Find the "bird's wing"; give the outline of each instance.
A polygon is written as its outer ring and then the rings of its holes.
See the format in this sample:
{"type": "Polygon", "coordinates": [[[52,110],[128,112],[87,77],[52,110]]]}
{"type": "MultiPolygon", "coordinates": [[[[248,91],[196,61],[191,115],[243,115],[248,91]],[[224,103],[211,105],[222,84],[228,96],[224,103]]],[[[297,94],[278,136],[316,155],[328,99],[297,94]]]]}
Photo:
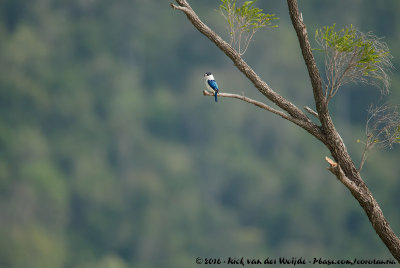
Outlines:
{"type": "Polygon", "coordinates": [[[214,90],[218,90],[218,86],[215,80],[208,80],[207,82],[210,87],[214,90]]]}

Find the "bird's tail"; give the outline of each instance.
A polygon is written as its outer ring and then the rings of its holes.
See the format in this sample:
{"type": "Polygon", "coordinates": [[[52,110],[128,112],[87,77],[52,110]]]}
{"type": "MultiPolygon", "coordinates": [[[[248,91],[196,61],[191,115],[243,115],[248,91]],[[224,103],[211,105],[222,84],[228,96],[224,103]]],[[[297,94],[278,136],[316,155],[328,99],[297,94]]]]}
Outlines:
{"type": "Polygon", "coordinates": [[[217,92],[216,90],[214,94],[215,98],[215,102],[218,102],[217,97],[218,90],[217,92]]]}

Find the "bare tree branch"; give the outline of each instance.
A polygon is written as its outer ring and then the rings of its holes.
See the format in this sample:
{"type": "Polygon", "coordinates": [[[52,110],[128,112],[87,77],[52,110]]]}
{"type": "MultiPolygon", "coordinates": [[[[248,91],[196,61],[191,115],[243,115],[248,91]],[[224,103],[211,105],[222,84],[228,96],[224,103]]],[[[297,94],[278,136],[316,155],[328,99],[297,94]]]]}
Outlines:
{"type": "MultiPolygon", "coordinates": [[[[219,92],[217,97],[222,97],[233,98],[241,100],[251,104],[253,104],[258,107],[266,110],[283,118],[301,127],[302,121],[292,117],[289,115],[281,111],[275,109],[263,103],[241,95],[229,93],[225,93],[219,92]]],[[[203,95],[206,96],[214,96],[214,94],[216,93],[205,90],[203,90],[203,95]]]]}
{"type": "Polygon", "coordinates": [[[176,0],[179,6],[172,4],[171,6],[176,9],[183,11],[189,20],[194,26],[199,31],[208,38],[228,56],[232,60],[234,64],[254,85],[259,91],[271,101],[283,110],[287,112],[291,117],[297,119],[299,127],[300,126],[319,140],[324,141],[325,137],[321,131],[320,127],[315,124],[295,105],[271,89],[269,85],[260,78],[254,71],[241,57],[239,53],[235,51],[232,47],[206,25],[201,20],[189,5],[186,0],[176,0]]]}
{"type": "Polygon", "coordinates": [[[393,232],[385,218],[382,211],[363,180],[362,179],[358,170],[355,166],[340,136],[336,130],[329,113],[328,104],[324,95],[321,77],[315,62],[307,35],[307,31],[300,12],[299,13],[297,0],[287,0],[290,16],[297,35],[300,46],[308,71],[310,77],[316,105],[318,118],[322,126],[320,127],[314,124],[298,107],[275,92],[255,73],[232,47],[219,36],[203,23],[189,5],[186,0],[176,0],[179,6],[171,4],[173,8],[183,11],[189,20],[201,33],[207,37],[229,57],[235,65],[254,85],[262,94],[288,114],[282,112],[274,109],[264,104],[239,95],[224,93],[220,93],[221,96],[236,98],[256,105],[282,117],[300,126],[325,144],[330,151],[334,159],[326,159],[330,165],[329,170],[349,189],[351,193],[357,200],[367,215],[374,229],[396,259],[400,262],[400,240],[393,232]]]}
{"type": "Polygon", "coordinates": [[[349,155],[345,146],[332,121],[328,108],[328,103],[327,103],[323,93],[322,80],[313,55],[306,28],[306,26],[303,22],[298,8],[297,0],[287,0],[289,11],[293,26],[296,32],[304,60],[307,67],[313,90],[317,111],[322,127],[322,132],[326,135],[326,139],[324,143],[330,151],[335,160],[341,167],[348,178],[352,180],[357,184],[361,184],[364,183],[359,175],[358,171],[349,155]]]}
{"type": "Polygon", "coordinates": [[[330,165],[327,169],[335,175],[338,179],[340,181],[352,192],[358,192],[359,190],[357,185],[349,179],[346,176],[343,171],[337,163],[328,157],[326,156],[325,158],[326,160],[330,165]]]}
{"type": "Polygon", "coordinates": [[[321,114],[325,113],[327,109],[324,99],[323,93],[322,82],[319,71],[315,62],[314,55],[313,57],[311,46],[309,42],[306,26],[303,22],[302,16],[298,8],[297,0],[287,0],[288,4],[290,16],[298,38],[302,53],[304,59],[308,70],[309,75],[312,85],[314,96],[315,101],[316,99],[317,113],[321,114]]]}
{"type": "Polygon", "coordinates": [[[297,0],[287,0],[292,23],[296,31],[302,52],[310,77],[317,109],[322,126],[322,130],[326,136],[326,140],[325,144],[338,164],[336,168],[332,167],[329,169],[350,191],[357,200],[367,215],[374,229],[395,258],[400,262],[400,240],[393,231],[385,218],[381,209],[369,190],[366,184],[362,179],[358,170],[355,166],[340,136],[336,130],[329,113],[327,102],[323,95],[322,84],[321,78],[313,56],[311,48],[308,39],[306,27],[302,20],[298,7],[297,0]]]}

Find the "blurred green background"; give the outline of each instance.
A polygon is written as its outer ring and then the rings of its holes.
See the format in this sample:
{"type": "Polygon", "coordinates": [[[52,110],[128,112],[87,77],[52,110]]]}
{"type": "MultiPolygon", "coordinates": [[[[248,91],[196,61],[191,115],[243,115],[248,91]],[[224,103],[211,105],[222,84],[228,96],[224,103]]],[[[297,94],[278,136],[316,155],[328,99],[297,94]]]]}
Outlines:
{"type": "MultiPolygon", "coordinates": [[[[256,107],[236,100],[221,98],[217,104],[209,97],[202,97],[203,75],[206,71],[214,72],[222,92],[239,93],[268,103],[222,53],[193,27],[181,12],[172,10],[169,5],[173,1],[139,0],[108,1],[104,0],[0,0],[0,267],[30,267],[34,268],[81,267],[115,268],[134,267],[198,267],[195,257],[233,257],[276,258],[282,256],[312,258],[391,258],[390,253],[375,233],[358,203],[326,168],[325,156],[330,154],[318,141],[296,126],[256,107]]],[[[299,3],[311,40],[317,27],[337,23],[337,27],[352,24],[364,32],[372,31],[386,41],[394,57],[391,95],[381,98],[377,89],[362,85],[350,85],[342,89],[330,106],[336,124],[354,160],[359,163],[363,147],[355,140],[363,138],[368,106],[373,102],[400,103],[400,2],[395,0],[364,1],[358,0],[312,0],[299,3]]],[[[285,0],[258,1],[257,6],[280,17],[279,28],[259,31],[244,58],[272,88],[299,106],[313,106],[312,91],[294,31],[291,26],[285,0]]],[[[400,235],[400,182],[399,147],[386,151],[372,151],[362,174],[395,232],[400,235]]],[[[206,23],[224,37],[228,38],[225,22],[216,10],[219,4],[217,0],[191,0],[191,5],[206,23]]],[[[315,52],[323,70],[323,59],[315,52]]]]}

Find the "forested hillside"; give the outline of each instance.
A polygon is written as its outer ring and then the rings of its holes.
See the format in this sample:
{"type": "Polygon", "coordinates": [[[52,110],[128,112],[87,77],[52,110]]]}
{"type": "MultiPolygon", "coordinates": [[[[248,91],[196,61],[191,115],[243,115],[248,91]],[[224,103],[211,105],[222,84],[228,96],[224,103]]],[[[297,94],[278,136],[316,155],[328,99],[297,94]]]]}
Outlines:
{"type": "MultiPolygon", "coordinates": [[[[348,191],[326,168],[324,147],[300,128],[250,104],[221,97],[218,103],[202,94],[204,72],[211,71],[217,78],[221,91],[242,94],[268,103],[220,51],[191,25],[184,15],[171,9],[168,1],[146,0],[107,1],[103,0],[0,0],[0,268],[52,268],[199,267],[195,257],[241,257],[262,258],[282,256],[312,258],[392,258],[386,247],[375,233],[361,208],[348,191]]],[[[369,105],[373,102],[400,104],[400,2],[395,0],[362,1],[354,0],[312,0],[299,2],[311,40],[317,28],[335,23],[340,27],[351,24],[364,32],[372,31],[387,43],[394,58],[391,94],[381,97],[379,90],[370,86],[349,84],[329,104],[336,124],[353,158],[360,162],[363,146],[356,139],[365,139],[364,129],[369,105]]],[[[257,5],[280,18],[277,28],[258,31],[244,58],[272,88],[299,106],[313,106],[312,90],[294,30],[291,25],[285,0],[259,1],[257,5]]],[[[388,151],[372,151],[361,172],[396,234],[400,235],[400,145],[388,151]]],[[[219,1],[190,0],[191,4],[201,17],[221,35],[228,38],[225,21],[217,11],[219,1]]],[[[323,71],[323,57],[315,51],[316,56],[323,71]]]]}

